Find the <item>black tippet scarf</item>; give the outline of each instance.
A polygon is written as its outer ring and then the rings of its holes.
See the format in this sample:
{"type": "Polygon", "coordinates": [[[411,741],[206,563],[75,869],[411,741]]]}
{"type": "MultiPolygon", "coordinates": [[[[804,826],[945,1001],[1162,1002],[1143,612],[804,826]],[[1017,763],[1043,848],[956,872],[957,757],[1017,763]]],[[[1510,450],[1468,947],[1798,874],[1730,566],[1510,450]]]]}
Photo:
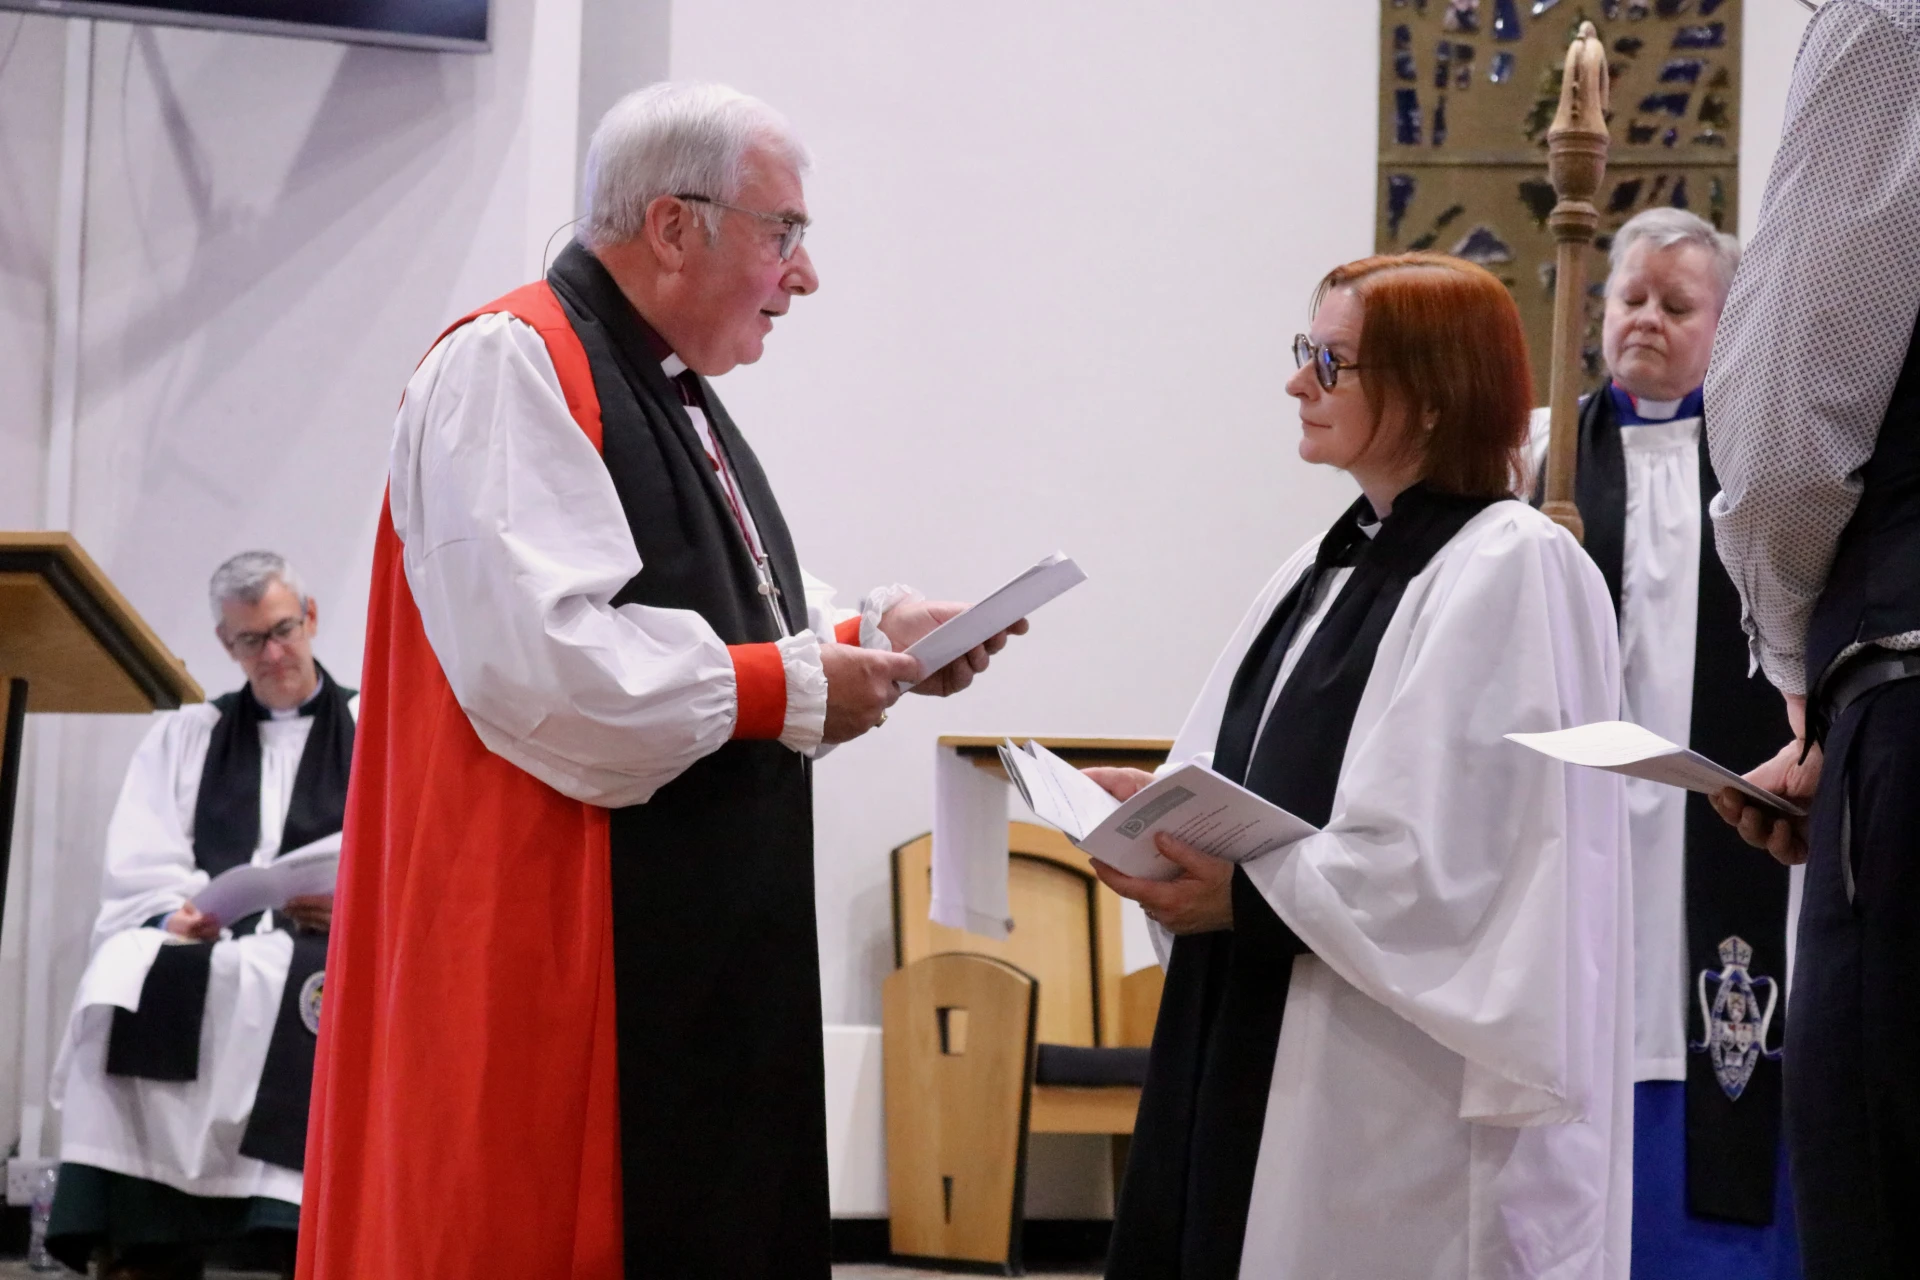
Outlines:
{"type": "MultiPolygon", "coordinates": [[[[629,1276],[827,1277],[831,1268],[830,1207],[809,762],[776,741],[733,739],[699,760],[643,803],[610,810],[608,829],[626,1268],[629,1276]]],[[[793,541],[766,473],[710,383],[697,377],[670,380],[660,362],[666,349],[597,259],[576,243],[559,253],[547,278],[590,362],[601,415],[603,460],[628,521],[642,569],[612,601],[696,611],[728,645],[772,642],[781,635],[730,499],[689,414],[682,390],[696,397],[767,557],[785,627],[797,634],[806,620],[804,585],[793,541]]]]}
{"type": "MultiPolygon", "coordinates": [[[[1782,1061],[1762,1055],[1737,1097],[1723,1089],[1705,1045],[1708,1034],[1698,999],[1700,979],[1706,975],[1710,1000],[1725,966],[1720,944],[1735,937],[1752,947],[1748,975],[1774,979],[1777,997],[1767,1043],[1772,1049],[1784,1044],[1787,868],[1754,853],[1713,811],[1706,796],[1690,793],[1685,800],[1685,879],[1688,970],[1686,989],[1673,993],[1687,1008],[1686,1143],[1688,1206],[1693,1215],[1759,1226],[1773,1222],[1782,1094],[1782,1061]]],[[[1738,593],[1717,554],[1708,506],[1719,485],[1712,469],[1704,423],[1698,440],[1702,522],[1690,747],[1741,773],[1767,759],[1790,734],[1780,699],[1765,681],[1750,678],[1738,593]]],[[[1585,528],[1585,548],[1603,574],[1618,615],[1623,580],[1626,495],[1622,418],[1632,414],[1632,401],[1611,383],[1586,399],[1580,412],[1576,500],[1585,528]]],[[[1699,412],[1684,404],[1677,417],[1699,412]]]]}
{"type": "MultiPolygon", "coordinates": [[[[1308,950],[1240,870],[1233,879],[1234,929],[1175,939],[1114,1231],[1109,1280],[1229,1280],[1237,1276],[1293,958],[1308,950]]],[[[1362,524],[1372,512],[1364,496],[1335,523],[1322,541],[1314,564],[1275,609],[1249,648],[1232,682],[1215,752],[1214,769],[1319,827],[1328,820],[1355,711],[1372,671],[1377,648],[1408,584],[1490,499],[1441,494],[1418,484],[1400,495],[1370,541],[1362,524]],[[1287,650],[1334,570],[1350,565],[1354,572],[1309,640],[1266,719],[1278,732],[1258,732],[1287,650]]]]}
{"type": "MultiPolygon", "coordinates": [[[[106,1064],[108,1074],[172,1081],[196,1080],[213,943],[163,945],[146,977],[138,1012],[115,1008],[106,1064]]],[[[195,862],[211,876],[250,861],[259,840],[259,797],[262,763],[258,723],[271,717],[247,685],[214,701],[221,715],[212,732],[196,802],[194,829],[195,862]]],[[[308,978],[324,965],[325,939],[299,938],[243,1152],[287,1167],[301,1168],[307,1091],[310,1085],[315,1036],[301,1015],[300,994],[308,978]]],[[[284,853],[341,830],[354,741],[353,690],[343,688],[320,667],[321,690],[300,712],[315,719],[298,767],[281,840],[284,853]]],[[[235,934],[249,932],[258,916],[232,924],[235,934]]]]}

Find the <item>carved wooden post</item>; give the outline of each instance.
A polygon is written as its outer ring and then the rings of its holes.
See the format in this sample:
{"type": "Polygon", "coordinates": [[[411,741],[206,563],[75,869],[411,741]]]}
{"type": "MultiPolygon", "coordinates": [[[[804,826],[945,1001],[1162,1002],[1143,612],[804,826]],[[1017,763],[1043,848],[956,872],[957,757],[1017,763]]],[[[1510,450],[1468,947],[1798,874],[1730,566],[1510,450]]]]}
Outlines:
{"type": "Polygon", "coordinates": [[[1591,22],[1583,21],[1568,51],[1558,111],[1548,135],[1549,178],[1559,200],[1548,221],[1558,243],[1550,396],[1551,433],[1543,511],[1581,540],[1584,528],[1574,500],[1581,343],[1586,329],[1585,262],[1600,219],[1592,201],[1604,177],[1609,141],[1605,112],[1608,104],[1609,82],[1605,50],[1591,22]]]}

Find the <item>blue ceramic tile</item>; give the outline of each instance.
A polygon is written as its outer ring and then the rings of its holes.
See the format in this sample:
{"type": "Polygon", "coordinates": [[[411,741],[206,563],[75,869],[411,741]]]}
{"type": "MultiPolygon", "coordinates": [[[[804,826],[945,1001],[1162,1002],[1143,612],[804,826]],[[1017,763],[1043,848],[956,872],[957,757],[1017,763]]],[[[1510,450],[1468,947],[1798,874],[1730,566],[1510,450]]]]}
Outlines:
{"type": "Polygon", "coordinates": [[[1628,121],[1628,142],[1632,145],[1643,145],[1653,142],[1658,132],[1656,126],[1643,124],[1637,121],[1628,121]]]}
{"type": "Polygon", "coordinates": [[[1444,90],[1450,85],[1453,52],[1455,47],[1450,41],[1442,40],[1436,45],[1434,85],[1436,89],[1444,90]]]}
{"type": "Polygon", "coordinates": [[[1453,47],[1454,87],[1461,90],[1469,89],[1473,80],[1475,51],[1473,45],[1455,43],[1453,47]]]}
{"type": "Polygon", "coordinates": [[[1677,128],[1673,127],[1668,127],[1662,136],[1661,141],[1664,146],[1671,148],[1676,144],[1678,136],[1677,128]]]}
{"type": "Polygon", "coordinates": [[[1700,0],[1699,11],[1701,16],[1709,16],[1721,7],[1723,0],[1700,0]]]}
{"type": "Polygon", "coordinates": [[[1399,51],[1410,51],[1412,46],[1411,27],[1405,23],[1396,25],[1394,32],[1394,50],[1399,51]]]}
{"type": "Polygon", "coordinates": [[[1398,240],[1401,225],[1417,189],[1417,181],[1411,174],[1397,173],[1387,176],[1387,223],[1389,239],[1398,240]]]}
{"type": "Polygon", "coordinates": [[[1644,40],[1634,36],[1625,36],[1616,40],[1613,47],[1615,52],[1630,58],[1637,56],[1644,46],[1644,40]]]}
{"type": "Polygon", "coordinates": [[[1503,50],[1495,53],[1490,67],[1489,78],[1493,83],[1504,84],[1510,80],[1515,64],[1515,57],[1512,52],[1503,50]]]}
{"type": "Polygon", "coordinates": [[[1687,178],[1683,175],[1678,178],[1674,185],[1670,199],[1670,203],[1672,207],[1684,210],[1690,208],[1690,202],[1687,187],[1687,178]]]}
{"type": "Polygon", "coordinates": [[[1531,178],[1518,183],[1518,195],[1521,202],[1527,209],[1537,227],[1544,227],[1558,200],[1556,193],[1550,182],[1541,178],[1531,178]]]}
{"type": "Polygon", "coordinates": [[[1445,0],[1445,9],[1441,26],[1444,31],[1476,34],[1480,31],[1479,22],[1480,0],[1445,0]]]}
{"type": "Polygon", "coordinates": [[[1395,91],[1396,142],[1400,145],[1419,145],[1422,138],[1422,114],[1416,89],[1402,88],[1395,91]]]}
{"type": "Polygon", "coordinates": [[[1726,25],[1722,22],[1684,26],[1676,30],[1673,38],[1672,49],[1708,49],[1725,47],[1726,25]]]}
{"type": "Polygon", "coordinates": [[[1644,181],[1638,177],[1617,182],[1610,195],[1605,212],[1611,214],[1623,212],[1631,208],[1638,201],[1644,181]]]}
{"type": "Polygon", "coordinates": [[[1655,13],[1662,18],[1672,18],[1682,16],[1690,12],[1693,6],[1693,0],[1655,0],[1655,13]]]}
{"type": "Polygon", "coordinates": [[[1559,4],[1561,0],[1534,0],[1530,10],[1533,16],[1538,17],[1559,4]]]}
{"type": "Polygon", "coordinates": [[[1663,113],[1680,118],[1686,114],[1691,98],[1690,92],[1661,93],[1646,95],[1640,102],[1638,109],[1641,113],[1650,114],[1663,113]]]}
{"type": "Polygon", "coordinates": [[[1501,41],[1516,41],[1522,38],[1522,28],[1515,0],[1496,0],[1494,20],[1492,26],[1494,38],[1501,41]]]}
{"type": "Polygon", "coordinates": [[[1397,79],[1404,82],[1417,82],[1417,67],[1413,53],[1401,51],[1395,54],[1395,74],[1397,79]]]}
{"type": "Polygon", "coordinates": [[[1444,144],[1447,136],[1446,98],[1444,94],[1439,96],[1434,111],[1432,131],[1432,146],[1439,147],[1444,144]]]}
{"type": "Polygon", "coordinates": [[[1483,224],[1475,227],[1452,248],[1451,255],[1483,266],[1511,262],[1514,256],[1511,247],[1490,227],[1483,224]]]}
{"type": "Polygon", "coordinates": [[[1663,67],[1659,78],[1661,83],[1685,83],[1690,85],[1697,84],[1705,65],[1703,60],[1695,58],[1669,59],[1663,67]]]}

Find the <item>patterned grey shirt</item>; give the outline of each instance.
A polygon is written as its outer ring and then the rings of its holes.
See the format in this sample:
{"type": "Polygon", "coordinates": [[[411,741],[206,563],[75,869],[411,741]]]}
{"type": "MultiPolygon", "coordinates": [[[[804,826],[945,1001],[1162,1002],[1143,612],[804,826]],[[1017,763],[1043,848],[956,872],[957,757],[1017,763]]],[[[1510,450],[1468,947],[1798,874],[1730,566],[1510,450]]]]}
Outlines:
{"type": "MultiPolygon", "coordinates": [[[[1862,488],[1859,473],[1870,457],[1920,311],[1920,0],[1827,0],[1806,27],[1789,91],[1782,138],[1761,205],[1757,230],[1747,245],[1718,330],[1705,390],[1711,457],[1723,491],[1711,503],[1718,550],[1743,600],[1743,620],[1757,665],[1783,693],[1805,693],[1804,652],[1809,619],[1862,488]]],[[[1889,647],[1920,648],[1918,632],[1880,640],[1889,647]]]]}

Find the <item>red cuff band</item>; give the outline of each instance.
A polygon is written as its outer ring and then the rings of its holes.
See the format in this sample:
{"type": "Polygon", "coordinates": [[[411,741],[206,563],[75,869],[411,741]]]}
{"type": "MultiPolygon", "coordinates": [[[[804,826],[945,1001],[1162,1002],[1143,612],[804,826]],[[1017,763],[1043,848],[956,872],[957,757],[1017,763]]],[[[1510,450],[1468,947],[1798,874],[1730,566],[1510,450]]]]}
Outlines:
{"type": "Polygon", "coordinates": [[[859,646],[861,637],[862,619],[858,614],[837,624],[834,629],[834,639],[839,643],[852,646],[859,646]]]}
{"type": "Polygon", "coordinates": [[[776,740],[784,730],[787,696],[784,666],[778,646],[774,643],[728,646],[736,677],[738,713],[733,735],[737,739],[776,740]]]}

